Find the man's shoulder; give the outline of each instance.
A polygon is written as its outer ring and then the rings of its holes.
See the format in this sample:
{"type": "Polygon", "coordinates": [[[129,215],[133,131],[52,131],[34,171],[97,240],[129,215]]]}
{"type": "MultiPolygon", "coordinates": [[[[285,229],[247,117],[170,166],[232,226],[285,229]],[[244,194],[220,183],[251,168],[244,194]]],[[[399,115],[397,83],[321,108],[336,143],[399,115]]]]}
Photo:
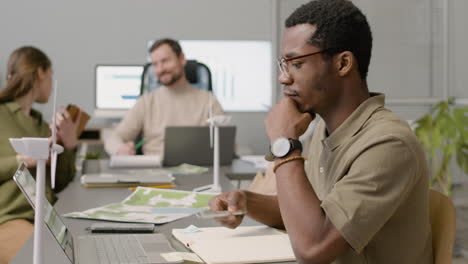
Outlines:
{"type": "Polygon", "coordinates": [[[192,93],[197,94],[201,96],[211,96],[211,92],[208,91],[204,89],[201,89],[197,87],[190,84],[189,87],[189,91],[192,93]]]}
{"type": "Polygon", "coordinates": [[[384,152],[393,153],[394,147],[398,146],[399,151],[408,151],[414,153],[413,157],[424,158],[424,152],[418,139],[406,120],[402,120],[390,111],[386,110],[387,111],[380,111],[376,113],[366,122],[358,133],[354,137],[352,144],[354,149],[359,149],[362,151],[377,146],[384,152]]]}
{"type": "Polygon", "coordinates": [[[397,115],[390,111],[385,108],[382,108],[374,113],[364,124],[361,130],[363,134],[381,137],[394,137],[395,139],[406,140],[412,140],[417,139],[409,124],[406,120],[400,119],[397,115]]]}

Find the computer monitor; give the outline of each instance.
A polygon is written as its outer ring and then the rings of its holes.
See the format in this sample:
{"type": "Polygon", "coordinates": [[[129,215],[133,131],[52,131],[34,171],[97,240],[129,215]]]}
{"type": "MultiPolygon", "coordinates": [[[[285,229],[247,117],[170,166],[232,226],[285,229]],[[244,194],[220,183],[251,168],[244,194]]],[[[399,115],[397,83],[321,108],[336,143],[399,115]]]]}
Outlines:
{"type": "Polygon", "coordinates": [[[97,65],[95,69],[95,73],[96,109],[100,111],[125,111],[133,107],[140,94],[141,77],[144,65],[97,65]]]}

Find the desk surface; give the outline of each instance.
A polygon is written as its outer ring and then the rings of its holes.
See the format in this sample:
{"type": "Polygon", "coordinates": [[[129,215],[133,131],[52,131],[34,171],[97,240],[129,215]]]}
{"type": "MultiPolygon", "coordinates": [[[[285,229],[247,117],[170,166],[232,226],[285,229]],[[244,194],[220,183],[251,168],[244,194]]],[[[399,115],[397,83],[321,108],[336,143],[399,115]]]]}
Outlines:
{"type": "MultiPolygon", "coordinates": [[[[59,194],[59,199],[55,206],[58,212],[62,214],[74,211],[80,211],[116,202],[120,202],[132,192],[125,188],[86,188],[80,185],[79,174],[63,192],[59,194]]],[[[172,237],[171,232],[172,228],[184,228],[191,224],[201,227],[220,226],[214,220],[199,219],[193,216],[185,218],[167,224],[155,226],[157,231],[166,235],[176,250],[181,251],[188,251],[183,245],[172,237]]],[[[193,188],[213,183],[212,182],[211,170],[206,173],[197,175],[175,175],[176,181],[177,189],[184,190],[192,190],[193,188]]],[[[48,230],[44,240],[45,245],[45,263],[70,263],[48,230]]],[[[76,240],[79,235],[83,235],[88,233],[85,229],[93,223],[100,221],[80,219],[63,218],[65,223],[70,230],[76,240]]],[[[10,263],[14,264],[32,263],[33,241],[33,235],[10,263]]],[[[237,172],[230,167],[221,167],[220,183],[224,191],[232,190],[233,187],[226,175],[232,173],[242,176],[242,168],[237,172]]],[[[106,166],[104,161],[87,161],[84,170],[89,173],[102,171],[106,171],[106,166]]],[[[259,224],[249,218],[245,218],[243,225],[254,225],[259,224]]],[[[241,163],[236,165],[242,167],[241,163]]]]}

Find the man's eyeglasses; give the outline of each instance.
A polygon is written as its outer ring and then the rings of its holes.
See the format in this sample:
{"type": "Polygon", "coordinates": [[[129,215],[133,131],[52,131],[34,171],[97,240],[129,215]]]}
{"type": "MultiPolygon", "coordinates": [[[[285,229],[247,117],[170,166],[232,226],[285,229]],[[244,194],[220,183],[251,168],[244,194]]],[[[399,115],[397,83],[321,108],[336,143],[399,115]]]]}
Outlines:
{"type": "Polygon", "coordinates": [[[291,76],[289,75],[290,71],[289,70],[290,62],[294,60],[310,56],[322,53],[326,51],[327,50],[322,50],[317,52],[309,53],[304,55],[294,56],[296,57],[287,58],[281,57],[283,58],[278,59],[277,64],[278,62],[278,66],[281,72],[282,73],[288,76],[291,76]]]}

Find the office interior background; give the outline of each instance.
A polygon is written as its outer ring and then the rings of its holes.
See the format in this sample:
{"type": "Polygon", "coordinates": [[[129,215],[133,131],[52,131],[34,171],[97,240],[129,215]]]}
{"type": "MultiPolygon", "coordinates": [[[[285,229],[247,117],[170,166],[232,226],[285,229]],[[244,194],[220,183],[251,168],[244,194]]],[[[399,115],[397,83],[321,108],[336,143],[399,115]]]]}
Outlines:
{"type": "MultiPolygon", "coordinates": [[[[199,0],[195,1],[179,0],[147,0],[131,1],[127,0],[73,1],[47,0],[41,1],[15,0],[0,3],[0,23],[2,27],[2,36],[0,46],[0,83],[4,83],[8,55],[16,48],[23,45],[34,45],[45,51],[53,61],[54,75],[59,84],[58,101],[60,105],[77,104],[90,114],[95,111],[95,92],[94,73],[96,64],[144,64],[147,59],[147,46],[149,41],[164,37],[170,37],[182,40],[220,40],[265,41],[271,44],[271,59],[268,71],[271,77],[271,91],[265,93],[268,102],[262,109],[240,108],[228,112],[237,126],[237,146],[246,154],[263,154],[269,145],[264,131],[263,120],[267,113],[268,105],[274,104],[282,95],[282,88],[277,81],[276,59],[280,53],[281,37],[284,27],[284,21],[294,9],[309,0],[199,0]]],[[[355,4],[360,7],[367,16],[373,32],[374,44],[368,81],[370,90],[386,94],[387,106],[404,119],[413,120],[423,116],[437,101],[455,95],[458,104],[468,104],[468,72],[465,64],[468,59],[468,37],[466,33],[468,18],[465,14],[468,9],[468,0],[396,0],[392,1],[354,0],[355,4]]],[[[100,118],[92,118],[90,126],[110,125],[118,121],[100,118]]],[[[36,106],[47,119],[51,115],[52,103],[36,106]]],[[[467,180],[461,173],[456,173],[454,181],[467,180]]],[[[259,87],[252,86],[247,88],[256,91],[259,87]]],[[[261,96],[253,92],[253,96],[261,96]]]]}

